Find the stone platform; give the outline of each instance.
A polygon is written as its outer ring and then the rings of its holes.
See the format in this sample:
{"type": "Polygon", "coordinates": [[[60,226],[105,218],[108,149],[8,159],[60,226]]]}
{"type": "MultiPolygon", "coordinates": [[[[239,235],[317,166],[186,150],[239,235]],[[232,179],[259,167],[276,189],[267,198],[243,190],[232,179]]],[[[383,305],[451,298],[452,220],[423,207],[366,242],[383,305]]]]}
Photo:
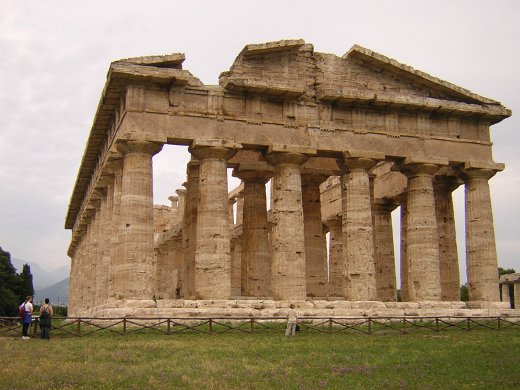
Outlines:
{"type": "Polygon", "coordinates": [[[398,302],[323,300],[307,300],[303,301],[293,300],[277,301],[270,299],[204,300],[178,300],[122,300],[110,302],[103,306],[86,310],[76,314],[71,313],[72,316],[109,318],[133,317],[162,318],[168,318],[239,317],[276,317],[285,318],[292,303],[301,317],[433,317],[456,316],[473,317],[500,316],[520,316],[520,310],[510,309],[506,303],[500,302],[472,302],[468,304],[462,301],[442,302],[423,301],[419,302],[398,302]]]}

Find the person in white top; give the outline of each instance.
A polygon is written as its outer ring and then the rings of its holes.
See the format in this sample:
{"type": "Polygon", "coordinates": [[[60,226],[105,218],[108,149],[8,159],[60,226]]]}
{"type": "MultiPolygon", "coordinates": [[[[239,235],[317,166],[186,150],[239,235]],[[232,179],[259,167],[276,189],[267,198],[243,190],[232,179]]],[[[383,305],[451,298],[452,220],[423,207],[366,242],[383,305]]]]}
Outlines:
{"type": "Polygon", "coordinates": [[[21,309],[23,305],[24,316],[23,314],[22,323],[22,339],[31,339],[28,335],[28,329],[32,321],[33,306],[32,303],[32,296],[27,296],[25,302],[20,305],[21,309]]]}
{"type": "Polygon", "coordinates": [[[287,327],[286,329],[285,336],[295,336],[295,333],[298,320],[298,314],[295,308],[294,304],[291,304],[289,310],[287,311],[288,317],[287,327]]]}

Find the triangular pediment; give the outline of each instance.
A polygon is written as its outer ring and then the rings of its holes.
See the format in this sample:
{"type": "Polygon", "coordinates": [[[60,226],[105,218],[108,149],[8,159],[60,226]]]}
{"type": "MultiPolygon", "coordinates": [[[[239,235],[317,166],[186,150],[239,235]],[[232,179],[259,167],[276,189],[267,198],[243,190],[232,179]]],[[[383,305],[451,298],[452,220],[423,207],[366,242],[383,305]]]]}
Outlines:
{"type": "Polygon", "coordinates": [[[449,82],[445,81],[378,53],[355,44],[342,58],[351,76],[352,87],[364,87],[375,92],[394,93],[401,95],[408,95],[420,97],[454,101],[470,104],[483,104],[490,105],[501,104],[495,101],[481,96],[449,82]]]}

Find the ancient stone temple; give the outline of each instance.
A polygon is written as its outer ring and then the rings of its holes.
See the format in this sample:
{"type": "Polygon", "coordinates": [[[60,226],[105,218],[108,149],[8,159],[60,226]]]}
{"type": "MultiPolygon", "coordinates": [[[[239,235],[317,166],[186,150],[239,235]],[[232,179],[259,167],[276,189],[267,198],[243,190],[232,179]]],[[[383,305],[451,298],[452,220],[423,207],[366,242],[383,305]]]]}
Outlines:
{"type": "Polygon", "coordinates": [[[371,313],[394,315],[498,313],[510,305],[500,302],[494,229],[488,180],[505,166],[493,161],[490,126],[512,115],[503,105],[356,45],[341,57],[317,52],[301,39],[246,45],[229,70],[220,74],[219,85],[205,85],[182,66],[184,54],[129,58],[111,64],[71,198],[65,225],[72,230],[69,314],[76,315],[116,316],[121,315],[275,315],[292,301],[309,315],[357,315],[371,313]],[[166,144],[184,145],[191,154],[184,183],[172,183],[171,205],[153,205],[152,157],[166,144]],[[461,185],[465,187],[467,273],[470,303],[459,302],[460,279],[455,232],[452,192],[461,185]],[[391,212],[399,207],[401,218],[401,286],[397,285],[391,212]],[[243,183],[237,188],[228,192],[227,168],[243,183]],[[396,302],[396,289],[400,288],[402,302],[396,302]],[[265,194],[270,183],[270,200],[265,194]]]}

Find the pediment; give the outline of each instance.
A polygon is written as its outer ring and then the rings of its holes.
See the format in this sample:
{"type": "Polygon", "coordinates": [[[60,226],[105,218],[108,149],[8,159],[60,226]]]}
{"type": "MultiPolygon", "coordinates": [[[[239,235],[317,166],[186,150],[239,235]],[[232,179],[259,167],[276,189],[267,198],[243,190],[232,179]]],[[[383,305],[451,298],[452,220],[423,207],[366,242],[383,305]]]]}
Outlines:
{"type": "Polygon", "coordinates": [[[458,113],[464,116],[468,115],[487,116],[493,124],[511,115],[510,111],[494,100],[483,97],[463,88],[430,75],[358,45],[354,45],[346,54],[341,57],[331,54],[315,52],[313,46],[301,40],[285,40],[245,46],[236,59],[229,71],[222,73],[220,77],[220,85],[227,91],[252,95],[263,95],[267,97],[312,100],[316,100],[326,103],[340,103],[386,107],[394,109],[404,108],[415,111],[419,110],[442,113],[458,113]]]}
{"type": "Polygon", "coordinates": [[[355,44],[341,59],[345,60],[344,64],[350,73],[352,83],[359,87],[365,87],[370,90],[391,93],[454,101],[471,104],[501,104],[496,101],[481,96],[466,89],[435,77],[400,62],[355,44]]]}

